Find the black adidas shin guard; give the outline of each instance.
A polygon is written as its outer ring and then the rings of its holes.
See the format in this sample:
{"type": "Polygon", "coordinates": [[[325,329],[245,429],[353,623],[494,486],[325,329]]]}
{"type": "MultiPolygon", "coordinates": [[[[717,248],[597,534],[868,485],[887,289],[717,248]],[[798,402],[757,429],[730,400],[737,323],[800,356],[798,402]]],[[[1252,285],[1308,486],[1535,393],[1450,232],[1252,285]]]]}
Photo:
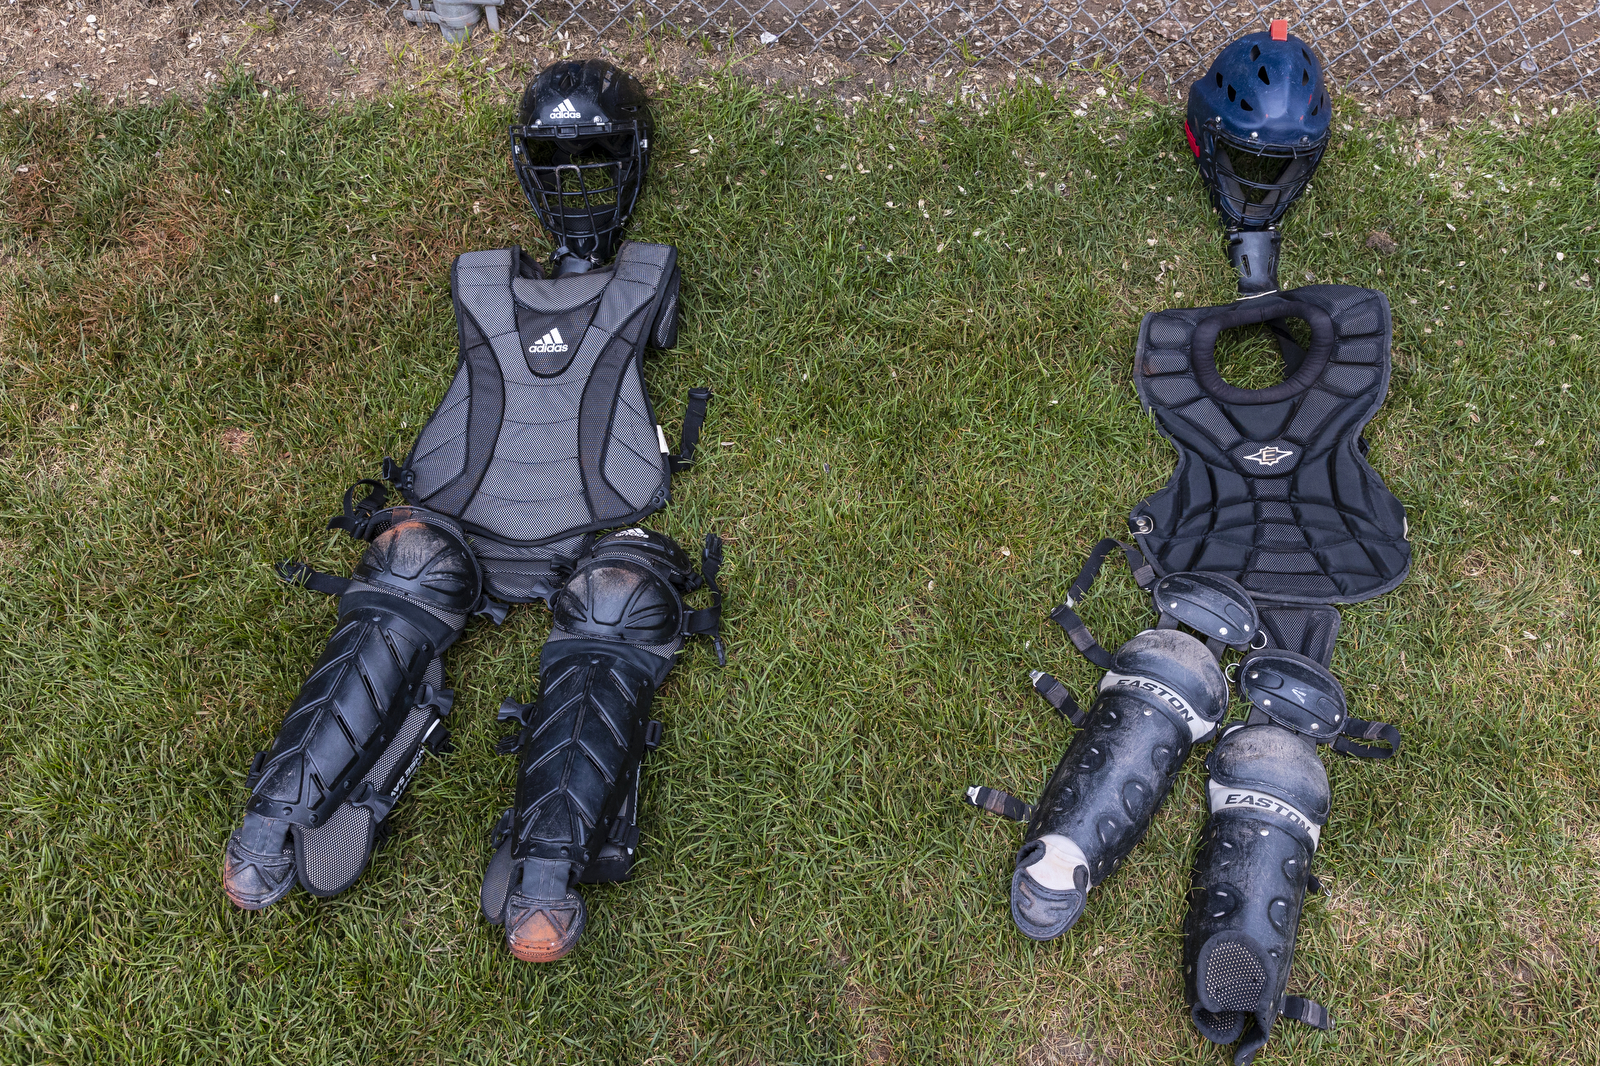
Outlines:
{"type": "Polygon", "coordinates": [[[339,622],[287,715],[270,751],[258,754],[248,781],[252,791],[243,822],[226,847],[224,882],[229,899],[244,909],[259,910],[284,897],[298,881],[314,895],[331,896],[349,887],[364,870],[392,808],[420,762],[425,747],[438,752],[448,739],[440,719],[449,711],[452,695],[444,686],[442,656],[481,603],[481,573],[458,527],[449,519],[419,509],[396,508],[379,517],[390,526],[372,541],[348,582],[340,581],[339,622]]]}

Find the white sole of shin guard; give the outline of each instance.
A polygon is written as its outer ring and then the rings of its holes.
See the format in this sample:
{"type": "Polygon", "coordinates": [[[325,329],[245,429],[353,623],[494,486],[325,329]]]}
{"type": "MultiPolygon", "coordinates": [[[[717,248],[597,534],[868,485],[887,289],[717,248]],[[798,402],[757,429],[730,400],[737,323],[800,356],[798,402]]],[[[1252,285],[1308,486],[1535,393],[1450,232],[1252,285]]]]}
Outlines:
{"type": "Polygon", "coordinates": [[[1050,940],[1062,935],[1074,925],[1083,912],[1089,890],[1089,863],[1081,848],[1068,838],[1055,834],[1048,834],[1024,846],[1018,857],[1018,866],[1013,876],[1011,894],[1011,906],[1014,923],[1024,935],[1036,940],[1050,940]],[[1026,861],[1042,849],[1042,854],[1031,862],[1026,861]]]}

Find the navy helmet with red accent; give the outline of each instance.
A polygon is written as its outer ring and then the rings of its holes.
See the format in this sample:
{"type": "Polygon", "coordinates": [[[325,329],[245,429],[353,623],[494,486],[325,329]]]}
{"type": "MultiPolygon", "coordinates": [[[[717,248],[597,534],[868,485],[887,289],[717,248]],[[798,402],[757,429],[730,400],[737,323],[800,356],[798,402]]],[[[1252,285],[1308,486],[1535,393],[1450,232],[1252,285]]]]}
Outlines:
{"type": "Polygon", "coordinates": [[[1188,142],[1215,207],[1229,230],[1261,230],[1275,225],[1307,185],[1330,139],[1331,109],[1320,62],[1307,42],[1288,33],[1286,20],[1272,20],[1270,31],[1248,34],[1225,47],[1204,76],[1190,87],[1185,126],[1188,142]]]}

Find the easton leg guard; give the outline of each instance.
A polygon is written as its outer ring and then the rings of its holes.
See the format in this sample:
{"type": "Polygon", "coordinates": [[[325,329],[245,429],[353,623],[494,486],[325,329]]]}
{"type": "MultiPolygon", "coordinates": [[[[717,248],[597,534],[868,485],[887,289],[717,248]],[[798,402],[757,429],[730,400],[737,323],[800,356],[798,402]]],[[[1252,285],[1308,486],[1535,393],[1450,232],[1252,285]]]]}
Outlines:
{"type": "Polygon", "coordinates": [[[339,594],[339,621],[268,752],[258,753],[247,780],[252,792],[241,827],[229,837],[224,866],[224,885],[230,900],[243,909],[259,910],[286,896],[297,879],[313,895],[332,896],[349,887],[364,870],[390,812],[420,762],[424,746],[439,753],[448,740],[440,720],[448,712],[453,694],[443,688],[442,655],[482,603],[480,570],[460,530],[449,518],[404,506],[376,516],[389,526],[370,543],[349,581],[318,575],[322,590],[339,594]]]}
{"type": "Polygon", "coordinates": [[[1113,654],[1111,670],[1103,677],[1097,699],[1039,798],[1016,861],[1011,890],[1012,915],[1019,930],[1035,940],[1049,940],[1061,935],[1080,918],[1088,892],[1113,872],[1141,840],[1195,743],[1210,736],[1227,711],[1228,685],[1219,664],[1198,639],[1178,631],[1154,629],[1139,633],[1113,654]]]}
{"type": "Polygon", "coordinates": [[[1316,745],[1331,742],[1336,750],[1378,758],[1390,753],[1349,743],[1345,733],[1353,725],[1364,737],[1372,724],[1349,718],[1341,686],[1320,662],[1293,652],[1269,649],[1247,656],[1238,670],[1241,693],[1253,704],[1250,721],[1225,733],[1208,759],[1210,816],[1196,857],[1184,934],[1185,989],[1195,1026],[1210,1040],[1225,1044],[1240,1040],[1234,1062],[1246,1066],[1265,1043],[1280,1014],[1324,1029],[1332,1027],[1325,1009],[1311,1000],[1286,995],[1300,915],[1321,830],[1330,814],[1330,788],[1316,745]]]}
{"type": "MultiPolygon", "coordinates": [[[[1105,653],[1073,615],[1074,625],[1108,668],[1088,715],[1081,715],[1062,685],[1047,675],[1036,675],[1037,690],[1081,726],[1031,812],[1024,844],[1018,853],[1011,888],[1012,917],[1020,931],[1037,941],[1058,938],[1081,917],[1088,891],[1114,872],[1142,839],[1196,742],[1212,737],[1227,711],[1230,690],[1218,659],[1227,646],[1247,644],[1259,633],[1259,620],[1249,596],[1231,580],[1206,574],[1173,574],[1158,581],[1152,591],[1159,618],[1157,627],[1137,634],[1114,653],[1105,653]],[[1205,642],[1177,629],[1181,624],[1203,634],[1205,642]]],[[[970,790],[970,801],[1005,813],[1003,799],[997,806],[983,790],[970,790]]],[[[1074,585],[1074,599],[1081,595],[1092,574],[1074,585]]]]}
{"type": "Polygon", "coordinates": [[[674,540],[636,527],[603,537],[579,563],[553,599],[554,627],[540,657],[541,693],[536,704],[503,706],[502,718],[517,722],[522,730],[500,749],[521,751],[515,804],[499,821],[480,900],[485,918],[504,927],[508,945],[515,957],[532,963],[559,960],[574,948],[586,924],[586,907],[573,887],[579,882],[623,880],[629,875],[636,856],[639,770],[644,753],[660,741],[660,724],[649,720],[651,701],[692,633],[719,633],[721,593],[714,578],[720,562],[720,541],[708,536],[701,575],[674,540]],[[714,606],[701,612],[686,609],[683,596],[704,583],[713,591],[714,606]]]}
{"type": "Polygon", "coordinates": [[[1269,723],[1237,727],[1222,737],[1208,760],[1210,818],[1203,833],[1193,873],[1189,912],[1184,927],[1185,988],[1195,1026],[1208,1040],[1226,1045],[1242,1039],[1233,1061],[1244,1066],[1266,1042],[1276,1018],[1282,1013],[1327,1029],[1327,1013],[1316,1003],[1285,995],[1305,891],[1312,881],[1311,864],[1321,829],[1329,816],[1330,792],[1326,774],[1312,742],[1269,723]]]}

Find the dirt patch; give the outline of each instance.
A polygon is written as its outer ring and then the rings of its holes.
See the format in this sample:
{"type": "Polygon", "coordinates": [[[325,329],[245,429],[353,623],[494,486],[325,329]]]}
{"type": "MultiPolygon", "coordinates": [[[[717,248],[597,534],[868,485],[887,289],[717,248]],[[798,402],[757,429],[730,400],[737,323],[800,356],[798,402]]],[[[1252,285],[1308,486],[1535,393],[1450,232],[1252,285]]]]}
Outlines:
{"type": "Polygon", "coordinates": [[[1019,1066],[1104,1066],[1110,1061],[1103,1056],[1094,1035],[1093,1025],[1086,1026],[1070,1011],[1059,1011],[1048,1019],[1038,1042],[1021,1050],[1018,1055],[1019,1066]]]}
{"type": "MultiPolygon", "coordinates": [[[[615,23],[599,38],[577,30],[547,31],[529,21],[498,35],[481,26],[464,47],[448,45],[434,28],[419,28],[365,3],[347,3],[338,13],[308,0],[289,14],[263,6],[147,4],[124,0],[49,0],[17,4],[0,26],[0,100],[66,101],[79,92],[122,103],[148,101],[169,94],[196,99],[236,66],[254,75],[263,92],[296,91],[312,103],[374,97],[392,90],[431,87],[449,94],[467,81],[502,83],[509,93],[534,71],[564,54],[602,54],[644,76],[685,81],[724,69],[767,87],[854,104],[876,93],[912,91],[982,101],[987,92],[1027,81],[1089,91],[1132,75],[1147,92],[1175,102],[1218,47],[1259,21],[1254,8],[1195,5],[1144,25],[1143,5],[1089,6],[1070,11],[1022,0],[973,16],[952,5],[899,30],[910,46],[895,43],[871,12],[837,17],[819,6],[794,21],[769,45],[754,30],[685,36],[663,31],[644,36],[635,22],[615,23]],[[1066,41],[1101,41],[1121,55],[1121,68],[1103,65],[1090,43],[1073,52],[1066,41]],[[1072,52],[1076,66],[1064,78],[1060,61],[1035,55],[1044,42],[1072,52]],[[939,36],[956,42],[1012,39],[980,54],[963,43],[947,49],[939,36]]],[[[1512,85],[1532,76],[1526,65],[1550,72],[1548,90],[1563,91],[1580,76],[1579,61],[1592,60],[1595,33],[1579,32],[1600,16],[1585,18],[1574,8],[1567,32],[1539,47],[1567,50],[1561,55],[1514,57],[1471,47],[1463,26],[1445,25],[1461,11],[1432,16],[1432,31],[1407,12],[1391,21],[1381,8],[1355,17],[1379,20],[1364,28],[1327,22],[1326,8],[1310,8],[1294,23],[1335,60],[1336,87],[1361,101],[1364,110],[1445,121],[1497,108],[1509,100],[1500,89],[1473,91],[1498,69],[1518,71],[1512,85]],[[1414,62],[1396,42],[1413,39],[1414,62]],[[1442,78],[1457,87],[1422,90],[1442,78]]],[[[1522,102],[1543,103],[1550,94],[1530,87],[1522,102]]],[[[606,25],[616,16],[589,12],[606,25]]],[[[679,14],[693,25],[692,5],[679,14]]]]}
{"type": "Polygon", "coordinates": [[[862,1029],[861,1054],[859,1061],[876,1066],[897,1062],[898,1058],[892,1041],[887,1032],[884,1021],[872,1009],[873,1003],[869,993],[853,982],[848,982],[840,997],[840,1002],[862,1029]]]}
{"type": "Polygon", "coordinates": [[[244,454],[253,448],[254,442],[253,434],[247,430],[235,427],[224,429],[219,436],[222,447],[229,452],[236,454],[244,454]]]}

